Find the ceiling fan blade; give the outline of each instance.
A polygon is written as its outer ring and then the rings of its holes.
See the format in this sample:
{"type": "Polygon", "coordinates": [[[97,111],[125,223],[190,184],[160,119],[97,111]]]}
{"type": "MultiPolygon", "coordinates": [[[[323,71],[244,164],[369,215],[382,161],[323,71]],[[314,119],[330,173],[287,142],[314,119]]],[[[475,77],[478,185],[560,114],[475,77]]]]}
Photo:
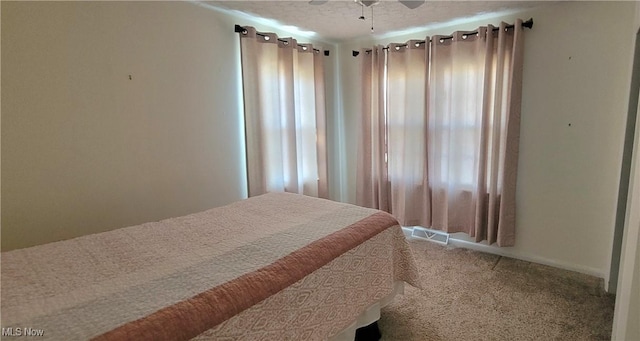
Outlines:
{"type": "Polygon", "coordinates": [[[422,5],[425,1],[426,0],[399,0],[400,4],[401,3],[410,9],[414,9],[422,5]]]}
{"type": "Polygon", "coordinates": [[[314,5],[320,5],[324,4],[328,2],[328,0],[310,0],[309,3],[309,4],[314,5]]]}

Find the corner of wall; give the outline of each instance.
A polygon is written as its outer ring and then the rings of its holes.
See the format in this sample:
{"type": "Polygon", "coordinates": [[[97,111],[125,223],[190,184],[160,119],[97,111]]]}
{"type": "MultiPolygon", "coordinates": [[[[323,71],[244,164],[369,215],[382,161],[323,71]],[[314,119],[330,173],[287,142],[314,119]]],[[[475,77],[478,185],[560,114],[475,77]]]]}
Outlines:
{"type": "MultiPolygon", "coordinates": [[[[640,120],[636,120],[635,129],[635,139],[633,149],[633,158],[629,188],[629,194],[628,209],[625,222],[619,269],[619,276],[617,284],[615,307],[611,340],[635,340],[640,339],[640,327],[637,323],[640,317],[640,308],[637,303],[640,290],[640,210],[637,203],[640,202],[640,120]]],[[[640,43],[640,2],[636,2],[636,13],[634,25],[634,44],[640,43]]],[[[638,61],[640,54],[636,45],[634,58],[638,61]]],[[[640,103],[636,108],[636,112],[640,114],[640,103]]]]}

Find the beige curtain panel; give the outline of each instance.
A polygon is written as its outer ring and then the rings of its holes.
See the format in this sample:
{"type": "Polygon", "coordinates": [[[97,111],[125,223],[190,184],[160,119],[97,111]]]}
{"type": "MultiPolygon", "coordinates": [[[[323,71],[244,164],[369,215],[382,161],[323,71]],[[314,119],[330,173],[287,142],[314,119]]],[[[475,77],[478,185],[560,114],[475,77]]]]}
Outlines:
{"type": "MultiPolygon", "coordinates": [[[[385,116],[386,136],[363,135],[361,143],[365,146],[358,149],[358,159],[369,160],[380,156],[375,153],[378,149],[386,149],[386,171],[381,171],[376,164],[367,165],[373,170],[358,172],[358,183],[382,183],[389,188],[389,211],[405,226],[417,225],[452,232],[465,232],[479,241],[486,240],[499,246],[512,246],[515,241],[515,197],[519,136],[523,55],[522,21],[518,19],[513,28],[507,29],[505,22],[496,28],[490,25],[473,32],[456,32],[451,36],[435,36],[424,41],[410,41],[404,44],[390,44],[385,52],[387,63],[369,71],[370,57],[364,54],[361,62],[363,66],[363,89],[376,88],[384,93],[385,108],[372,110],[371,97],[363,96],[362,124],[364,131],[381,130],[371,122],[381,122],[380,116],[385,116]],[[386,70],[386,82],[372,82],[372,74],[386,70]]],[[[371,202],[380,195],[364,186],[357,186],[358,204],[372,207],[371,202]]]]}
{"type": "Polygon", "coordinates": [[[270,192],[289,192],[324,198],[328,198],[326,135],[326,125],[323,60],[321,54],[309,44],[298,44],[296,40],[291,38],[278,38],[274,33],[259,33],[252,27],[243,27],[244,31],[240,32],[245,122],[248,187],[250,197],[270,192]]]}
{"type": "Polygon", "coordinates": [[[373,50],[362,53],[362,110],[359,119],[361,123],[358,132],[356,192],[356,203],[361,206],[378,209],[390,212],[390,190],[388,180],[388,172],[386,164],[386,129],[385,74],[386,54],[381,46],[376,46],[373,50]]]}

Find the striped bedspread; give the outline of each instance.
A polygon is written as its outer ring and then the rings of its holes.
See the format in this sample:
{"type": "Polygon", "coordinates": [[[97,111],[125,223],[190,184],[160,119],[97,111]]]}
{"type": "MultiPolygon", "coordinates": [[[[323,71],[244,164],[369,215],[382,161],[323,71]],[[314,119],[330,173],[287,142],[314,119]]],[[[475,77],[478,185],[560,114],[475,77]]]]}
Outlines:
{"type": "Polygon", "coordinates": [[[404,281],[418,287],[418,274],[409,248],[395,219],[383,212],[294,194],[271,193],[199,213],[9,252],[1,253],[1,323],[5,336],[10,333],[42,332],[41,340],[177,340],[200,339],[233,340],[287,339],[325,340],[351,323],[360,310],[391,292],[395,281],[404,281]]]}

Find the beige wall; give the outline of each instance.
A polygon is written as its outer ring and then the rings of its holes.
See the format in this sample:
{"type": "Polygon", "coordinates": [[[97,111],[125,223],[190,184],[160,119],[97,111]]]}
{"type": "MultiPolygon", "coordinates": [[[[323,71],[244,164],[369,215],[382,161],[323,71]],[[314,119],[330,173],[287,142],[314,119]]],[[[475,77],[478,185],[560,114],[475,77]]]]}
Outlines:
{"type": "MultiPolygon", "coordinates": [[[[9,250],[194,212],[236,201],[246,196],[238,36],[233,31],[234,24],[255,24],[186,2],[2,2],[2,140],[1,144],[2,218],[2,250],[9,250]]],[[[333,84],[335,55],[327,58],[329,84],[333,84]]],[[[335,132],[334,111],[329,111],[329,129],[335,132]]],[[[332,182],[332,192],[339,191],[332,182]]]]}
{"type": "MultiPolygon", "coordinates": [[[[493,248],[489,251],[579,271],[607,278],[609,270],[626,115],[631,47],[629,41],[634,15],[634,2],[566,2],[525,11],[448,27],[444,26],[414,34],[377,40],[383,44],[423,38],[427,35],[448,34],[458,29],[469,30],[489,23],[512,22],[517,18],[534,18],[534,29],[525,31],[525,58],[517,207],[517,236],[515,248],[493,248]]],[[[343,52],[341,56],[345,125],[346,132],[355,132],[354,116],[359,109],[358,60],[343,52]]],[[[348,201],[355,202],[355,134],[347,133],[349,184],[348,201]]],[[[372,46],[370,40],[340,45],[342,49],[349,50],[372,46]]],[[[466,236],[455,236],[464,240],[466,236]]]]}

